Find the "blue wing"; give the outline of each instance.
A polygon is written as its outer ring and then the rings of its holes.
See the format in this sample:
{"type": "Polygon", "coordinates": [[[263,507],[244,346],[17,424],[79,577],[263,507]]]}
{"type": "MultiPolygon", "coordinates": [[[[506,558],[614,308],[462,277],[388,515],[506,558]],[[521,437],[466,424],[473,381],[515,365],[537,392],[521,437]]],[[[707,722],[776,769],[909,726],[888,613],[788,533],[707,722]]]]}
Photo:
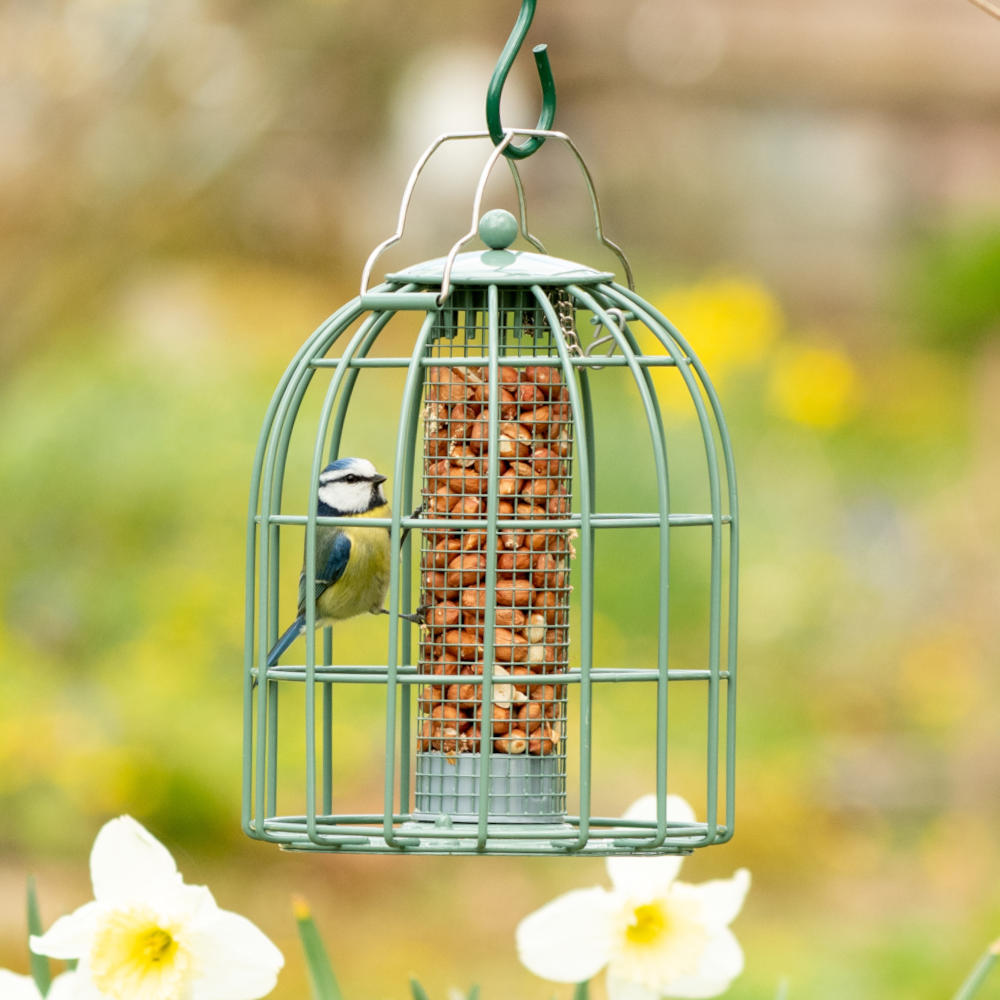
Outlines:
{"type": "MultiPolygon", "coordinates": [[[[345,570],[349,560],[352,544],[350,539],[342,530],[338,530],[331,536],[320,540],[317,545],[316,575],[314,597],[315,601],[329,587],[338,582],[345,570]]],[[[300,579],[298,612],[303,615],[305,607],[305,570],[303,569],[300,579]]]]}
{"type": "MultiPolygon", "coordinates": [[[[315,588],[315,599],[342,577],[349,560],[352,541],[339,529],[332,534],[321,537],[317,544],[317,558],[315,588]]],[[[304,601],[305,573],[304,568],[300,577],[299,592],[298,617],[279,638],[268,654],[267,666],[274,666],[282,654],[305,628],[305,605],[304,601]]]]}

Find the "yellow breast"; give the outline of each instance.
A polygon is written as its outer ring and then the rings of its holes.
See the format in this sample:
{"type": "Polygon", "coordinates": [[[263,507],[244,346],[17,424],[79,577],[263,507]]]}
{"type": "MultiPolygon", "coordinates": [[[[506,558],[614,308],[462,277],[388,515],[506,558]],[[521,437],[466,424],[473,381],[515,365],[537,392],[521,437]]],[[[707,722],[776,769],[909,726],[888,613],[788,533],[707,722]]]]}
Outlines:
{"type": "MultiPolygon", "coordinates": [[[[351,524],[343,529],[345,535],[352,541],[348,563],[340,579],[322,594],[318,603],[319,614],[324,618],[339,620],[379,609],[383,606],[389,582],[390,556],[389,533],[386,528],[351,524]]],[[[387,503],[358,516],[357,520],[362,521],[368,518],[385,518],[391,514],[387,503]]]]}

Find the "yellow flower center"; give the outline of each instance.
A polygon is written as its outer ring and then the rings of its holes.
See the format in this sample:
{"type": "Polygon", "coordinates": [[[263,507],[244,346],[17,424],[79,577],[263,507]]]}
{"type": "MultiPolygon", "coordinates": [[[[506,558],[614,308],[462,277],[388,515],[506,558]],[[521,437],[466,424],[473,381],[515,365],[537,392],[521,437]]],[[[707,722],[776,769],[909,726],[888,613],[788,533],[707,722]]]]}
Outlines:
{"type": "Polygon", "coordinates": [[[668,922],[663,906],[658,902],[635,906],[632,920],[626,928],[625,932],[627,940],[632,944],[645,945],[655,944],[667,930],[668,922]]]}
{"type": "Polygon", "coordinates": [[[94,936],[90,957],[90,965],[94,983],[102,993],[116,1000],[180,1000],[186,993],[192,970],[190,955],[178,940],[174,930],[145,908],[131,908],[113,911],[105,916],[94,936]]]}
{"type": "Polygon", "coordinates": [[[149,963],[157,963],[171,958],[173,953],[177,948],[177,944],[171,934],[159,927],[155,927],[141,935],[136,940],[137,950],[141,951],[142,958],[149,963]]]}

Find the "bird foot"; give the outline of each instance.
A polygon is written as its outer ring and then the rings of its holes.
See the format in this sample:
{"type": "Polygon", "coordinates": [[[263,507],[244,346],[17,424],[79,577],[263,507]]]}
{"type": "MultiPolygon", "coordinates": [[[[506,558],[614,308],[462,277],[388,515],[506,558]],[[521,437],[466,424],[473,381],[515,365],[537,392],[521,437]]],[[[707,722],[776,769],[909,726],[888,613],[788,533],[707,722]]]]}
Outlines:
{"type": "MultiPolygon", "coordinates": [[[[417,625],[424,625],[426,622],[425,617],[426,607],[422,606],[413,613],[398,613],[398,617],[417,625]]],[[[389,615],[390,613],[388,609],[382,608],[372,612],[375,614],[380,614],[389,615]]]]}

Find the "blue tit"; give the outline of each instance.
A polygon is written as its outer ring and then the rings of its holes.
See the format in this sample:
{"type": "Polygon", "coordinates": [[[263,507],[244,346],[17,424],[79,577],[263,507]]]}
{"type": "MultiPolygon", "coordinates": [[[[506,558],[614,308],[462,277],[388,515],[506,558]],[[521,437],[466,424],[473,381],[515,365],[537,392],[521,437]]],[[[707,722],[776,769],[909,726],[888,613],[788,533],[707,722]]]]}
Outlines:
{"type": "MultiPolygon", "coordinates": [[[[315,621],[318,628],[364,613],[388,614],[383,605],[388,587],[390,570],[390,535],[389,528],[352,526],[318,526],[316,531],[315,590],[315,621]]],[[[378,473],[370,461],[359,458],[339,458],[323,469],[319,476],[317,513],[321,516],[352,517],[361,522],[368,518],[387,518],[391,511],[381,487],[387,477],[378,473]]],[[[268,654],[267,666],[274,666],[282,654],[306,628],[306,573],[304,564],[300,575],[297,617],[276,642],[268,654]]],[[[417,616],[400,615],[411,620],[419,621],[417,616]]]]}

